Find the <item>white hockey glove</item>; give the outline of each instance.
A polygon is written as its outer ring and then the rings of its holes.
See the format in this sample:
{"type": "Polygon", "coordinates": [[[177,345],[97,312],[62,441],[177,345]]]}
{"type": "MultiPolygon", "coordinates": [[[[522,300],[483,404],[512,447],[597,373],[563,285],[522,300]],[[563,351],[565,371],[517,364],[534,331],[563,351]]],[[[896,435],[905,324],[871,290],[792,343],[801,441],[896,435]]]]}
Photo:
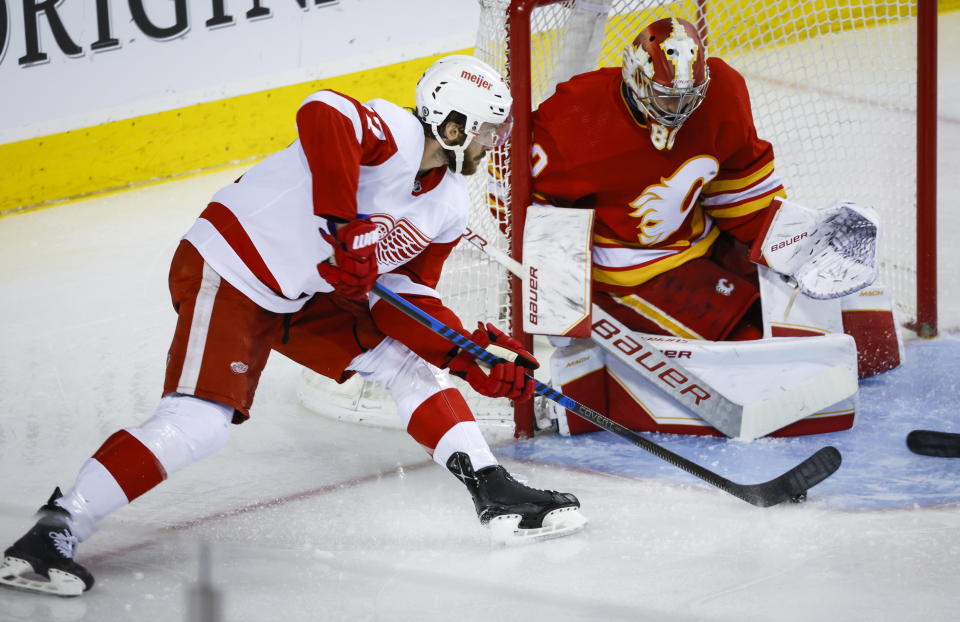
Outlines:
{"type": "Polygon", "coordinates": [[[779,199],[770,209],[775,210],[765,229],[751,248],[750,259],[791,278],[803,294],[814,299],[834,299],[853,293],[873,283],[878,275],[877,243],[879,232],[879,218],[874,208],[849,201],[840,201],[829,207],[820,209],[809,208],[789,201],[779,199]]]}

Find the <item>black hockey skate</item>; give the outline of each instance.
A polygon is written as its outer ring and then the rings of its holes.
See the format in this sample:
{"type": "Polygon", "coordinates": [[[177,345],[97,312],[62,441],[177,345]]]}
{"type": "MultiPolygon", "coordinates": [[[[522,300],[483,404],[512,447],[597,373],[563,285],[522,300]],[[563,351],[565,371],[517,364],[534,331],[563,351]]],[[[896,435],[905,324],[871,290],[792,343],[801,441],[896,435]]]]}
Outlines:
{"type": "Polygon", "coordinates": [[[63,495],[57,487],[45,506],[40,508],[36,525],[5,551],[3,563],[0,567],[0,584],[31,591],[50,593],[63,596],[76,596],[91,588],[94,582],[92,575],[82,566],[72,560],[78,541],[71,528],[69,512],[53,503],[63,495]]]}
{"type": "Polygon", "coordinates": [[[580,504],[574,494],[534,489],[518,482],[500,465],[490,466],[474,472],[469,456],[462,452],[455,452],[447,462],[448,469],[466,485],[472,496],[481,524],[489,527],[495,540],[505,543],[540,540],[565,536],[581,530],[588,520],[579,512],[580,504]]]}

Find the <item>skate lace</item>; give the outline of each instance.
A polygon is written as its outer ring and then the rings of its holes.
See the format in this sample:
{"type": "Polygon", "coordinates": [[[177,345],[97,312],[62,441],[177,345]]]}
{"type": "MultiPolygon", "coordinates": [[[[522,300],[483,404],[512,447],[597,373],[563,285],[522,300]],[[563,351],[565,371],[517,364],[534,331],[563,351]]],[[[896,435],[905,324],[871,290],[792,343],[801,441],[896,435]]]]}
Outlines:
{"type": "Polygon", "coordinates": [[[520,487],[531,491],[545,493],[553,495],[558,493],[552,490],[536,488],[528,485],[523,481],[518,480],[512,476],[508,471],[505,474],[506,479],[516,484],[520,487]]]}
{"type": "Polygon", "coordinates": [[[55,531],[50,531],[49,535],[53,543],[59,554],[65,558],[69,559],[73,558],[75,549],[78,543],[78,538],[68,531],[63,533],[55,531]]]}

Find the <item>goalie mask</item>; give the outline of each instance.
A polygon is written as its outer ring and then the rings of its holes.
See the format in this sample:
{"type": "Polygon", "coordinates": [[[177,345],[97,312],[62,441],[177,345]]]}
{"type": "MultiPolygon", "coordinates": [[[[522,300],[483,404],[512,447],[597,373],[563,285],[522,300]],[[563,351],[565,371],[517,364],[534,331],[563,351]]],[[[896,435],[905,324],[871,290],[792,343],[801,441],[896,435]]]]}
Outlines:
{"type": "Polygon", "coordinates": [[[464,55],[451,55],[436,61],[421,77],[416,88],[417,117],[431,127],[434,136],[444,148],[453,151],[456,157],[456,171],[461,173],[465,149],[474,141],[487,148],[498,147],[505,142],[512,128],[512,117],[510,113],[512,98],[508,87],[498,72],[487,64],[473,57],[464,55]],[[453,111],[465,116],[465,141],[459,145],[448,144],[440,134],[440,128],[453,111]]]}
{"type": "Polygon", "coordinates": [[[624,49],[622,61],[622,76],[633,102],[649,120],[667,128],[679,128],[703,101],[710,81],[706,50],[696,29],[690,22],[676,18],[668,18],[653,22],[640,32],[631,45],[624,49]]]}

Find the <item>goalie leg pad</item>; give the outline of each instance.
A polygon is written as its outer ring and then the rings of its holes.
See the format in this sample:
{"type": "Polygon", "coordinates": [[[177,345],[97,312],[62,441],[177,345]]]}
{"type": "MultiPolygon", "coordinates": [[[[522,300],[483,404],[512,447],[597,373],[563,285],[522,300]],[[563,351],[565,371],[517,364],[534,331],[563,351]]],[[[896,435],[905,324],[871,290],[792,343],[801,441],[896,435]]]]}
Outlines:
{"type": "MultiPolygon", "coordinates": [[[[691,371],[738,401],[749,402],[775,395],[783,384],[801,383],[840,363],[847,369],[844,376],[852,386],[853,394],[802,419],[773,432],[771,436],[791,436],[831,432],[849,428],[853,425],[856,406],[856,351],[852,338],[846,335],[838,334],[818,337],[764,340],[743,342],[708,342],[646,335],[665,356],[675,358],[691,371]],[[731,359],[738,361],[735,367],[730,366],[731,359]]],[[[633,430],[696,435],[718,435],[717,431],[682,405],[659,390],[651,380],[591,342],[579,341],[572,345],[556,350],[551,359],[552,382],[563,392],[583,390],[592,378],[606,378],[603,398],[610,408],[605,413],[613,420],[633,430]]],[[[594,430],[577,424],[580,418],[561,410],[558,414],[561,434],[567,426],[569,435],[594,430]]]]}
{"type": "Polygon", "coordinates": [[[841,300],[817,300],[799,294],[798,290],[780,274],[769,268],[758,266],[758,272],[761,294],[764,337],[789,337],[820,336],[826,334],[843,332],[843,321],[841,315],[841,300]]]}
{"type": "Polygon", "coordinates": [[[856,341],[858,357],[858,373],[860,378],[867,378],[894,369],[904,361],[904,350],[902,340],[894,314],[892,296],[884,286],[874,285],[841,299],[842,306],[843,330],[856,341]]]}
{"type": "MultiPolygon", "coordinates": [[[[607,377],[603,350],[590,340],[580,339],[553,351],[550,361],[552,383],[565,395],[599,412],[609,414],[606,383],[607,377]]],[[[553,415],[558,421],[559,432],[563,435],[573,435],[590,432],[599,431],[599,427],[571,413],[550,400],[553,415]]]]}

